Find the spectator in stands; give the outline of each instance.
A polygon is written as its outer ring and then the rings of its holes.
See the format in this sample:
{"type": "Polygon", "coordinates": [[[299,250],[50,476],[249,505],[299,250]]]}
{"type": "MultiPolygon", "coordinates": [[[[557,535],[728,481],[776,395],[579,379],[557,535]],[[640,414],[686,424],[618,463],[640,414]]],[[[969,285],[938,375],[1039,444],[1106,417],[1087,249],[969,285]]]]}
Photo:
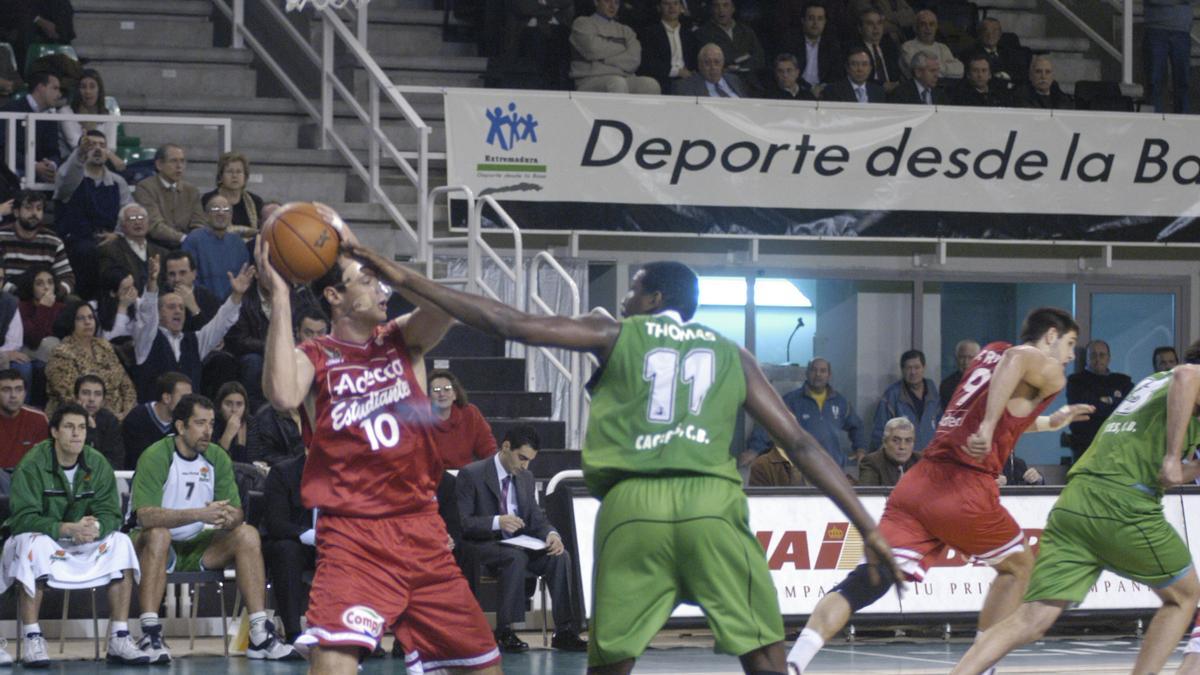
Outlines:
{"type": "Polygon", "coordinates": [[[168,253],[165,258],[165,276],[169,290],[178,294],[184,301],[186,316],[184,326],[184,331],[197,331],[205,326],[216,314],[223,302],[214,293],[197,284],[198,273],[196,260],[189,251],[175,250],[168,253]]]}
{"type": "Polygon", "coordinates": [[[147,211],[150,223],[150,237],[155,241],[170,248],[178,248],[187,234],[205,225],[205,219],[197,188],[183,179],[187,164],[185,152],[181,146],[167,143],[158,148],[155,155],[156,174],[141,181],[136,186],[134,197],[147,211]]]}
{"type": "MultiPolygon", "coordinates": [[[[243,154],[236,152],[225,152],[218,158],[217,175],[217,188],[201,196],[201,203],[203,207],[209,206],[211,200],[218,195],[224,198],[231,210],[228,231],[247,241],[253,239],[259,231],[259,224],[264,221],[260,218],[264,204],[261,197],[246,189],[249,173],[248,160],[243,154]]],[[[210,211],[208,217],[211,223],[212,215],[210,211]]]]}
{"type": "Polygon", "coordinates": [[[827,28],[828,6],[821,2],[817,1],[808,3],[804,11],[802,30],[787,37],[782,44],[782,52],[794,54],[800,74],[800,80],[805,83],[815,96],[819,96],[823,86],[836,80],[844,74],[844,68],[840,44],[827,28]]]}
{"type": "Polygon", "coordinates": [[[12,32],[7,37],[13,44],[19,64],[23,68],[30,66],[24,61],[29,44],[40,43],[69,44],[75,37],[73,22],[73,10],[70,0],[33,0],[20,2],[4,2],[5,11],[0,17],[3,26],[12,32]]]}
{"type": "Polygon", "coordinates": [[[657,5],[659,20],[645,27],[640,35],[643,51],[638,74],[654,78],[658,82],[662,93],[671,93],[674,84],[690,77],[697,68],[696,57],[699,47],[695,34],[681,23],[682,0],[659,0],[657,5]]]}
{"type": "Polygon", "coordinates": [[[569,42],[573,50],[569,76],[575,81],[576,89],[583,91],[642,94],[660,94],[658,82],[650,77],[635,75],[641,63],[641,45],[633,29],[615,20],[620,6],[619,0],[595,0],[596,13],[573,20],[569,42]]]}
{"type": "Polygon", "coordinates": [[[944,378],[938,387],[939,398],[943,411],[948,407],[951,397],[961,381],[966,369],[982,348],[977,341],[970,339],[959,340],[955,347],[955,359],[957,370],[944,378]]]}
{"type": "Polygon", "coordinates": [[[128,338],[132,336],[131,326],[135,318],[134,310],[139,296],[133,275],[120,268],[106,268],[102,275],[99,299],[90,302],[97,315],[98,329],[99,335],[110,342],[124,338],[128,338]]]}
{"type": "Polygon", "coordinates": [[[747,483],[749,487],[800,487],[808,484],[803,474],[791,461],[784,451],[772,443],[768,451],[756,457],[750,464],[747,483]]]}
{"type": "MultiPolygon", "coordinates": [[[[24,81],[14,59],[10,61],[5,50],[0,49],[0,110],[12,101],[13,94],[24,87],[24,81]]],[[[0,40],[4,39],[2,33],[0,33],[0,40]]]]}
{"type": "Polygon", "coordinates": [[[913,79],[905,81],[892,91],[888,99],[892,103],[935,105],[944,105],[948,103],[948,99],[944,91],[939,85],[941,66],[939,59],[924,51],[920,51],[912,56],[910,67],[913,74],[913,79]]]}
{"type": "Polygon", "coordinates": [[[148,659],[129,636],[128,617],[133,583],[140,567],[131,541],[120,529],[122,523],[121,504],[113,469],[101,453],[85,444],[88,415],[79,405],[71,404],[53,414],[50,425],[52,437],[32,449],[13,474],[9,517],[5,524],[12,535],[4,547],[3,577],[20,585],[18,615],[24,640],[21,647],[21,662],[26,668],[47,667],[51,661],[38,619],[46,586],[90,587],[107,585],[110,610],[110,632],[107,661],[129,665],[148,663],[148,659]],[[64,554],[74,562],[69,565],[55,565],[55,559],[63,560],[64,554]]]}
{"type": "Polygon", "coordinates": [[[88,413],[88,425],[86,439],[86,444],[100,451],[114,468],[125,466],[124,448],[119,419],[107,406],[106,397],[106,388],[104,382],[99,376],[88,373],[77,378],[74,388],[74,399],[88,413]]]}
{"type": "Polygon", "coordinates": [[[1192,0],[1146,0],[1144,7],[1143,57],[1146,69],[1146,81],[1149,85],[1149,97],[1154,103],[1155,113],[1166,113],[1167,66],[1169,62],[1171,73],[1172,112],[1181,114],[1189,112],[1188,90],[1191,67],[1191,34],[1196,2],[1192,0]]]}
{"type": "Polygon", "coordinates": [[[966,77],[956,89],[952,99],[954,105],[974,107],[1005,107],[1010,105],[1010,100],[1002,82],[998,82],[992,78],[989,59],[981,52],[967,58],[967,72],[966,77]]]}
{"type": "Polygon", "coordinates": [[[546,74],[548,83],[556,88],[562,85],[563,65],[569,61],[569,33],[575,14],[575,0],[517,0],[511,3],[505,3],[508,9],[505,19],[503,57],[506,62],[513,62],[523,54],[528,55],[542,72],[546,74]]]}
{"type": "Polygon", "coordinates": [[[276,465],[267,475],[265,491],[266,511],[262,522],[266,537],[263,543],[263,556],[275,596],[277,611],[287,642],[292,643],[301,633],[300,616],[309,591],[303,580],[304,573],[315,570],[315,515],[312,510],[304,507],[301,497],[301,483],[306,457],[303,452],[298,456],[289,458],[276,465]]]}
{"type": "Polygon", "coordinates": [[[885,102],[887,95],[883,87],[870,79],[871,69],[871,58],[866,48],[860,44],[849,48],[846,57],[846,77],[838,79],[823,89],[821,99],[831,101],[867,103],[885,102]]]}
{"type": "Polygon", "coordinates": [[[503,652],[524,652],[530,647],[511,630],[512,623],[523,621],[525,607],[525,582],[527,573],[543,577],[550,589],[555,630],[552,647],[568,651],[586,651],[586,643],[578,637],[571,598],[572,568],[570,554],[564,547],[561,536],[549,522],[535,498],[534,478],[527,468],[540,449],[540,439],[532,427],[523,424],[506,432],[498,453],[492,458],[482,459],[465,466],[458,474],[456,485],[458,507],[465,539],[476,553],[481,565],[499,578],[500,600],[496,618],[496,640],[503,652]],[[537,551],[502,544],[501,540],[518,535],[526,535],[545,542],[547,548],[537,551]]]}
{"type": "Polygon", "coordinates": [[[436,369],[430,372],[427,379],[427,388],[435,418],[432,432],[435,446],[445,469],[458,469],[476,460],[489,458],[496,453],[497,445],[491,428],[479,409],[468,401],[467,393],[456,376],[450,370],[436,369]]]}
{"type": "Polygon", "coordinates": [[[249,612],[250,630],[247,659],[295,660],[300,658],[293,648],[279,641],[265,611],[265,575],[258,529],[245,523],[231,459],[220,447],[210,442],[215,414],[212,402],[200,395],[185,396],[174,409],[172,419],[174,435],[152,444],[140,457],[131,490],[131,508],[138,522],[135,539],[142,575],[139,591],[140,621],[143,635],[139,646],[150,655],[153,663],[169,663],[171,657],[162,639],[162,629],[157,613],[163,599],[167,571],[219,570],[233,562],[237,569],[237,584],[249,612]],[[195,480],[195,490],[175,489],[186,476],[210,473],[212,480],[195,480]]]}
{"type": "Polygon", "coordinates": [[[796,57],[789,53],[784,53],[777,56],[774,61],[774,82],[772,87],[768,88],[767,98],[785,100],[816,100],[807,82],[799,78],[800,72],[796,57]]]}
{"type": "MultiPolygon", "coordinates": [[[[0,333],[4,336],[0,348],[0,369],[13,367],[18,368],[28,365],[29,357],[21,351],[23,343],[23,323],[19,314],[19,303],[15,295],[6,291],[0,290],[0,333]]],[[[4,276],[2,267],[0,267],[0,289],[4,286],[3,280],[4,276]]]]}
{"type": "MultiPolygon", "coordinates": [[[[24,113],[35,112],[53,112],[61,103],[62,94],[58,77],[48,72],[39,72],[32,75],[29,82],[30,91],[27,95],[11,101],[6,105],[0,111],[24,113]]],[[[35,125],[35,163],[34,168],[37,179],[41,182],[55,183],[58,170],[58,161],[61,156],[58,149],[59,126],[57,122],[42,121],[35,125]]],[[[16,174],[23,176],[25,170],[26,154],[26,128],[18,124],[15,136],[16,152],[16,174]]],[[[0,148],[4,147],[5,143],[14,139],[5,139],[6,127],[0,128],[0,148]]]]}
{"type": "Polygon", "coordinates": [[[890,35],[885,34],[882,14],[875,10],[866,10],[860,14],[859,28],[862,47],[866,50],[871,66],[869,80],[881,86],[889,94],[900,82],[902,73],[899,64],[899,45],[890,35]]]}
{"type": "Polygon", "coordinates": [[[1037,55],[1031,61],[1029,72],[1029,81],[1017,86],[1016,105],[1027,108],[1056,109],[1074,109],[1074,99],[1063,91],[1055,80],[1053,64],[1047,55],[1037,55]]]}
{"type": "Polygon", "coordinates": [[[851,0],[850,9],[853,15],[861,17],[865,12],[873,12],[878,13],[882,21],[881,26],[891,40],[897,45],[904,43],[913,33],[913,28],[917,20],[917,16],[910,5],[904,0],[851,0]]]}
{"type": "Polygon", "coordinates": [[[111,344],[97,334],[97,323],[94,310],[90,305],[78,300],[72,300],[60,314],[54,325],[54,335],[61,340],[48,359],[46,369],[48,398],[47,411],[52,412],[62,404],[75,401],[74,394],[79,377],[88,374],[99,377],[104,384],[107,406],[121,419],[136,405],[136,390],[111,344]]]}
{"type": "Polygon", "coordinates": [[[60,293],[64,295],[73,291],[75,279],[63,241],[53,233],[52,228],[43,224],[45,195],[37,191],[25,190],[18,195],[15,204],[15,221],[13,225],[0,228],[0,259],[5,271],[5,278],[15,280],[35,265],[45,265],[52,269],[60,293]]]}
{"type": "Polygon", "coordinates": [[[1000,21],[993,17],[987,17],[980,22],[978,30],[978,39],[981,53],[988,59],[991,75],[999,81],[1002,89],[1009,90],[1016,84],[1023,81],[1027,75],[1028,65],[1025,61],[1024,53],[1017,49],[1013,49],[1002,44],[1003,29],[1000,21]]]}
{"type": "Polygon", "coordinates": [[[108,270],[116,269],[133,278],[135,291],[139,292],[145,288],[148,272],[148,260],[154,257],[161,259],[168,254],[167,250],[148,239],[149,223],[146,209],[134,201],[122,206],[118,217],[120,225],[116,236],[99,247],[101,277],[104,278],[108,270]]]}
{"type": "Polygon", "coordinates": [[[222,300],[228,296],[230,291],[230,278],[251,261],[244,240],[230,232],[231,207],[224,196],[218,194],[209,199],[206,206],[207,226],[193,231],[182,245],[182,250],[192,254],[197,268],[197,284],[222,300]]]}
{"type": "MultiPolygon", "coordinates": [[[[830,362],[822,358],[814,358],[807,364],[805,385],[788,393],[782,399],[804,429],[815,438],[838,465],[844,468],[858,462],[866,453],[867,437],[865,427],[848,400],[830,385],[832,373],[830,362]],[[853,454],[849,455],[842,449],[841,437],[843,433],[848,434],[853,454]]],[[[764,453],[772,444],[771,439],[762,427],[756,427],[747,444],[747,448],[757,453],[764,453]]]]}
{"type": "Polygon", "coordinates": [[[1090,404],[1096,408],[1088,420],[1070,423],[1070,447],[1076,461],[1084,454],[1102,425],[1131,390],[1133,385],[1130,375],[1110,371],[1111,356],[1109,346],[1104,340],[1093,340],[1086,346],[1086,361],[1084,370],[1070,375],[1067,379],[1066,393],[1068,404],[1090,404]]]}
{"type": "Polygon", "coordinates": [[[709,6],[711,13],[711,19],[696,31],[697,41],[703,45],[711,43],[718,45],[722,49],[726,71],[741,76],[748,87],[753,91],[758,87],[758,78],[767,68],[765,53],[759,40],[752,28],[735,20],[736,9],[733,0],[711,0],[709,6]]]}
{"type": "Polygon", "coordinates": [[[920,452],[914,452],[915,430],[913,423],[905,417],[897,417],[887,421],[884,426],[882,447],[862,458],[859,463],[859,474],[857,484],[861,486],[895,486],[905,472],[909,470],[921,457],[920,452]]]}
{"type": "Polygon", "coordinates": [[[120,209],[131,201],[129,188],[124,179],[106,168],[107,142],[99,130],[88,130],[85,134],[78,147],[67,160],[57,178],[55,196],[56,201],[55,230],[64,242],[79,288],[88,296],[87,290],[95,287],[99,277],[97,247],[115,237],[112,232],[117,223],[120,209]]]}
{"type": "Polygon", "coordinates": [[[1026,462],[1018,457],[1014,451],[1010,456],[1004,467],[1003,473],[996,477],[997,486],[1024,486],[1045,485],[1046,479],[1037,469],[1027,466],[1026,462]]]}
{"type": "Polygon", "coordinates": [[[239,381],[225,382],[219,389],[215,403],[215,418],[212,439],[228,453],[233,462],[248,463],[247,442],[250,419],[247,404],[248,398],[245,387],[239,381]]]}
{"type": "Polygon", "coordinates": [[[237,320],[242,297],[252,282],[254,271],[249,265],[243,267],[237,277],[233,277],[231,293],[214,318],[198,331],[186,331],[184,326],[185,312],[184,299],[174,290],[159,295],[157,280],[159,264],[157,258],[151,258],[146,291],[139,301],[134,336],[136,364],[134,371],[140,402],[153,400],[156,393],[154,385],[157,375],[166,372],[183,372],[198,387],[203,387],[201,369],[203,359],[219,345],[226,333],[237,320]]]}
{"type": "Polygon", "coordinates": [[[1179,364],[1178,354],[1173,346],[1161,346],[1154,349],[1152,356],[1152,360],[1154,372],[1162,372],[1172,369],[1179,364]]]}
{"type": "Polygon", "coordinates": [[[157,396],[154,401],[135,406],[123,420],[121,429],[123,442],[126,453],[124,469],[129,470],[136,468],[139,457],[146,448],[171,433],[172,411],[179,402],[193,391],[192,383],[188,377],[178,372],[165,372],[157,377],[155,381],[157,396]]]}
{"type": "Polygon", "coordinates": [[[9,368],[0,371],[0,437],[4,442],[0,444],[0,469],[10,469],[16,466],[28,451],[36,444],[46,439],[49,435],[46,416],[40,409],[25,405],[27,390],[22,374],[16,370],[9,368]]]}
{"type": "MultiPolygon", "coordinates": [[[[103,133],[106,140],[106,156],[108,165],[118,172],[125,171],[125,162],[113,150],[118,144],[118,124],[114,122],[83,122],[72,120],[64,120],[60,125],[60,156],[68,156],[81,140],[85,131],[98,129],[103,133]]],[[[97,70],[85,68],[72,94],[69,106],[61,111],[78,114],[107,115],[111,114],[106,105],[106,96],[103,80],[97,70]]]]}
{"type": "Polygon", "coordinates": [[[726,72],[724,68],[724,56],[720,47],[714,43],[709,43],[701,47],[698,57],[698,72],[685,79],[675,83],[673,93],[677,95],[704,97],[742,98],[748,95],[746,86],[737,74],[726,72]]]}
{"type": "Polygon", "coordinates": [[[886,422],[896,417],[905,416],[914,426],[916,437],[915,448],[922,452],[933,436],[942,411],[934,381],[925,377],[926,360],[924,353],[918,350],[908,350],[901,355],[900,362],[902,378],[888,387],[884,392],[875,412],[874,427],[870,443],[872,447],[881,447],[886,422]]]}
{"type": "Polygon", "coordinates": [[[927,9],[916,13],[916,37],[902,44],[900,52],[899,64],[903,74],[907,77],[913,77],[914,70],[911,64],[915,55],[920,52],[924,52],[936,58],[941,65],[941,73],[945,78],[960,79],[964,74],[964,64],[956,58],[947,45],[936,40],[939,19],[933,11],[927,9]]]}
{"type": "Polygon", "coordinates": [[[31,368],[27,385],[34,386],[30,391],[30,402],[38,406],[45,406],[44,368],[51,352],[58,346],[59,339],[53,335],[54,323],[65,305],[57,297],[53,275],[48,267],[33,267],[17,280],[17,292],[23,328],[23,349],[30,358],[31,368]]]}

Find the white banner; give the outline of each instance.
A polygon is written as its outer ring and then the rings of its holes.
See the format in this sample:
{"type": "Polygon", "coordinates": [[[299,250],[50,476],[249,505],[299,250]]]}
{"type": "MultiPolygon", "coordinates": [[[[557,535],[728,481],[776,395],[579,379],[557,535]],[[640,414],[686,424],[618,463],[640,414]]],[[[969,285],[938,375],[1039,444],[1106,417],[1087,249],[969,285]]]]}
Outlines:
{"type": "Polygon", "coordinates": [[[462,184],[504,200],[825,209],[1151,216],[1200,216],[1200,120],[1194,117],[1087,112],[848,104],[608,95],[580,93],[461,89],[445,93],[449,184],[462,184]]]}
{"type": "MultiPolygon", "coordinates": [[[[808,615],[826,592],[842,581],[861,559],[861,539],[832,502],[821,495],[762,496],[749,496],[751,530],[762,541],[783,615],[808,615]]],[[[911,584],[901,601],[893,592],[861,611],[865,614],[925,614],[978,613],[995,573],[988,567],[969,564],[962,555],[952,550],[930,569],[923,582],[911,584]]],[[[1079,609],[1155,609],[1162,603],[1149,588],[1105,571],[1079,609]]],[[[579,562],[584,591],[585,610],[590,616],[594,521],[600,503],[589,497],[578,496],[573,499],[579,562]]],[[[1058,497],[1051,495],[1004,495],[1001,500],[1036,547],[1050,509],[1058,497]]],[[[1198,514],[1200,495],[1168,495],[1164,501],[1166,519],[1182,534],[1195,555],[1200,549],[1200,534],[1188,537],[1187,533],[1200,527],[1185,527],[1185,509],[1198,514]]],[[[885,496],[861,496],[864,506],[877,520],[883,512],[885,496]]],[[[696,606],[680,605],[672,617],[698,617],[702,614],[696,606]]]]}

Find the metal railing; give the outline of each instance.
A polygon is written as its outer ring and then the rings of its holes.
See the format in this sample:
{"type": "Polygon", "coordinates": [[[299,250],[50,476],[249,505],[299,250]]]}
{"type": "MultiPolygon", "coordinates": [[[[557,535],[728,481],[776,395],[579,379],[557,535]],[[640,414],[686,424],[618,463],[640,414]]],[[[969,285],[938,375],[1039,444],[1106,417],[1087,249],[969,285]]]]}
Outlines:
{"type": "MultiPolygon", "coordinates": [[[[567,349],[567,363],[563,363],[549,348],[539,346],[535,349],[567,382],[569,391],[565,405],[566,440],[569,447],[582,448],[582,435],[581,422],[584,412],[584,388],[581,352],[567,349]]],[[[548,251],[541,251],[533,257],[529,269],[528,301],[530,311],[537,309],[549,315],[558,314],[542,298],[539,291],[538,274],[543,263],[555,272],[565,284],[570,295],[571,307],[571,316],[579,316],[581,309],[580,291],[577,284],[548,251]]],[[[526,359],[527,381],[533,386],[533,359],[526,359]]]]}
{"type": "Polygon", "coordinates": [[[260,4],[279,27],[321,73],[320,108],[313,104],[270,52],[245,24],[245,0],[212,0],[213,5],[233,23],[234,48],[248,45],[283,85],[309,116],[321,126],[321,149],[336,149],[367,187],[372,202],[380,204],[397,226],[417,249],[417,257],[429,252],[419,245],[417,232],[423,229],[419,220],[432,217],[432,211],[426,207],[429,191],[429,160],[445,155],[429,153],[429,138],[432,130],[409,103],[367,50],[368,6],[357,9],[356,31],[352,32],[335,10],[327,8],[318,12],[322,28],[320,54],[291,23],[283,10],[270,0],[260,0],[260,4]],[[411,223],[388,196],[381,183],[382,159],[390,160],[389,166],[396,168],[417,188],[418,224],[411,223]],[[381,98],[389,102],[418,134],[419,149],[415,152],[400,151],[381,128],[381,98]],[[366,129],[368,136],[367,160],[363,163],[335,127],[335,93],[366,129]],[[339,38],[358,69],[364,70],[367,76],[368,101],[366,109],[335,73],[335,46],[339,38]]]}
{"type": "Polygon", "coordinates": [[[4,125],[5,139],[16,139],[17,125],[24,124],[26,130],[23,149],[24,157],[22,167],[17,164],[17,145],[15,141],[5,143],[4,161],[7,167],[15,173],[22,175],[22,188],[51,191],[55,189],[55,184],[38,182],[35,170],[36,160],[36,125],[40,123],[56,123],[67,121],[109,123],[217,127],[221,152],[229,152],[232,148],[232,120],[227,117],[123,115],[102,115],[52,112],[27,113],[17,112],[0,112],[0,124],[4,125]]]}
{"type": "Polygon", "coordinates": [[[1107,0],[1108,4],[1121,13],[1122,18],[1121,45],[1119,49],[1106,39],[1060,0],[1046,0],[1046,2],[1057,10],[1101,49],[1122,65],[1122,83],[1128,85],[1133,84],[1133,0],[1107,0]]]}

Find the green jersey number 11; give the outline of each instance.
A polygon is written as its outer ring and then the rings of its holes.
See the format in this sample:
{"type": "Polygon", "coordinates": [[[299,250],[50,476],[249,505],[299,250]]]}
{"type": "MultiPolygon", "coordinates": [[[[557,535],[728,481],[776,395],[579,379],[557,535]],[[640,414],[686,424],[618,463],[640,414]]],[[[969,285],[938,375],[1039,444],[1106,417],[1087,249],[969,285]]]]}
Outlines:
{"type": "Polygon", "coordinates": [[[646,353],[643,370],[643,379],[651,383],[651,393],[646,413],[648,421],[659,423],[673,423],[675,415],[675,398],[678,382],[690,385],[688,410],[692,415],[699,414],[705,398],[715,379],[716,357],[712,349],[698,348],[688,351],[682,360],[682,373],[679,369],[680,361],[679,351],[671,348],[656,348],[646,353]]]}

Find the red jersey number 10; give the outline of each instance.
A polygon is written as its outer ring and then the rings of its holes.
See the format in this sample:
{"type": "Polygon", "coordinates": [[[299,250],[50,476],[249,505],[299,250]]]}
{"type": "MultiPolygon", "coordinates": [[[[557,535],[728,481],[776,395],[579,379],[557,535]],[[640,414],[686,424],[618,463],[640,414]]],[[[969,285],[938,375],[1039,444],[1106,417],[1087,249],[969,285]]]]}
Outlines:
{"type": "Polygon", "coordinates": [[[366,433],[373,452],[377,452],[395,447],[399,443],[400,437],[400,428],[396,419],[390,412],[383,412],[365,420],[359,425],[366,433]]]}

